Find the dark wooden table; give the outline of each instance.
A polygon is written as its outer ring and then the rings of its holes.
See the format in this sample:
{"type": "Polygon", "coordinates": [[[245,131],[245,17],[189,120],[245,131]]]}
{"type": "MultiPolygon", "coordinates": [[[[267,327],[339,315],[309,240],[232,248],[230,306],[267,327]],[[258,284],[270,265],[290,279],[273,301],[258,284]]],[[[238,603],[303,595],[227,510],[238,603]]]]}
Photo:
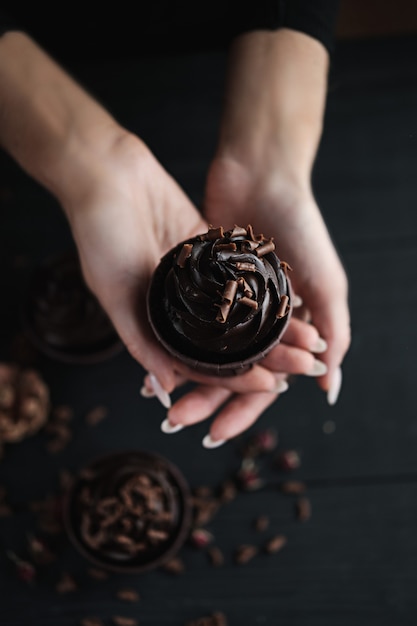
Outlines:
{"type": "MultiPolygon", "coordinates": [[[[6,485],[15,515],[0,520],[0,625],[5,626],[72,626],[88,615],[100,616],[108,625],[113,614],[136,616],[141,625],[177,626],[214,610],[225,611],[231,626],[291,626],[414,625],[417,621],[417,340],[416,321],[417,299],[417,39],[405,39],[343,44],[337,50],[332,71],[325,129],[314,178],[317,197],[347,269],[351,285],[353,343],[344,367],[344,386],[337,406],[331,409],[311,379],[300,379],[261,419],[252,431],[270,426],[280,429],[280,447],[301,450],[302,467],[293,475],[307,482],[313,515],[305,524],[295,521],[292,500],[282,495],[274,485],[282,476],[268,469],[268,485],[255,493],[243,494],[221,510],[210,527],[227,560],[223,568],[211,569],[204,554],[186,547],[182,552],[187,570],[178,578],[159,571],[140,576],[116,576],[99,583],[88,578],[85,563],[63,537],[57,562],[31,587],[17,580],[5,548],[25,555],[26,534],[34,524],[26,503],[57,491],[60,469],[75,471],[98,454],[135,447],[158,451],[178,465],[192,485],[216,485],[240,463],[235,443],[209,452],[200,447],[207,423],[168,437],[158,429],[165,410],[154,400],[144,400],[139,393],[143,371],[125,352],[99,365],[69,366],[41,358],[36,363],[51,388],[53,404],[69,403],[75,410],[74,438],[62,453],[50,456],[45,449],[46,436],[43,432],[17,446],[9,446],[0,465],[0,484],[6,485]],[[247,566],[236,566],[231,556],[238,543],[261,543],[277,530],[288,535],[288,545],[276,556],[259,555],[247,566]],[[54,584],[61,571],[69,571],[79,582],[79,591],[63,596],[55,594],[54,584]],[[85,424],[85,413],[98,403],[108,406],[109,416],[94,428],[85,424]],[[143,600],[137,605],[125,605],[115,598],[116,590],[127,586],[137,588],[143,600]],[[271,528],[259,536],[250,526],[260,512],[271,517],[271,528]],[[335,432],[325,435],[327,421],[334,422],[335,432]]],[[[224,73],[223,53],[85,67],[78,70],[78,77],[106,104],[121,122],[144,138],[197,204],[201,201],[205,171],[215,144],[224,73]]],[[[68,227],[54,200],[3,155],[0,172],[0,359],[9,359],[11,338],[19,331],[18,306],[29,270],[43,259],[72,243],[68,227]]]]}

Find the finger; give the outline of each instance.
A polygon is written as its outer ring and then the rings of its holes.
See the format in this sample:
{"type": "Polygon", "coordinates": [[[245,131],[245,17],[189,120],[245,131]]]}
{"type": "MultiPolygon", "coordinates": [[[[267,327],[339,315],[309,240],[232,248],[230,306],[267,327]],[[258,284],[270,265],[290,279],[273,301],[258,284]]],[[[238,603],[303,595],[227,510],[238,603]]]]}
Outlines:
{"type": "Polygon", "coordinates": [[[256,393],[236,395],[227,403],[213,422],[210,429],[209,437],[204,440],[205,447],[217,447],[222,442],[232,439],[249,428],[260,416],[277,398],[279,394],[274,394],[263,392],[256,392],[256,393]]]}
{"type": "Polygon", "coordinates": [[[323,338],[321,338],[317,330],[313,325],[292,317],[288,326],[282,339],[282,343],[291,345],[316,353],[323,353],[327,348],[327,344],[323,338]]]}
{"type": "MultiPolygon", "coordinates": [[[[141,395],[146,398],[150,398],[155,396],[154,384],[151,377],[149,373],[144,376],[143,383],[141,390],[141,395]]],[[[175,373],[175,389],[177,389],[190,381],[186,377],[176,372],[175,373]]]]}
{"type": "Polygon", "coordinates": [[[327,371],[327,366],[322,360],[316,359],[312,353],[304,349],[280,343],[262,360],[262,365],[273,372],[285,372],[289,374],[302,374],[308,376],[323,376],[327,371]]]}
{"type": "Polygon", "coordinates": [[[239,375],[226,377],[212,376],[207,376],[189,368],[178,362],[178,370],[180,374],[195,382],[210,386],[216,386],[220,385],[225,388],[236,393],[246,393],[258,391],[274,391],[277,384],[277,378],[275,373],[260,365],[256,364],[248,371],[239,375]]]}
{"type": "Polygon", "coordinates": [[[168,412],[167,417],[169,424],[173,427],[180,425],[187,426],[200,422],[211,416],[225,402],[233,395],[231,391],[220,386],[213,386],[199,385],[179,399],[171,408],[168,412]]]}

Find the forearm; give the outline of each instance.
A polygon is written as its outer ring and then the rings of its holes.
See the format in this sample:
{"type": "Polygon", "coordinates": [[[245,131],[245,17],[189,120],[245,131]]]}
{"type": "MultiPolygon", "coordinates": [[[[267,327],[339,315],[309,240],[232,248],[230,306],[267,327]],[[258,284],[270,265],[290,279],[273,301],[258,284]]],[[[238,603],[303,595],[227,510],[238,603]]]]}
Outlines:
{"type": "Polygon", "coordinates": [[[285,29],[273,32],[263,31],[253,32],[239,37],[232,47],[225,102],[217,155],[235,160],[256,172],[257,168],[265,169],[268,164],[276,171],[278,166],[282,175],[299,185],[309,184],[311,172],[321,135],[327,87],[328,53],[321,43],[302,33],[285,29]]]}
{"type": "Polygon", "coordinates": [[[10,32],[0,38],[0,144],[20,165],[24,170],[60,199],[70,193],[70,189],[79,189],[83,178],[94,170],[94,163],[99,164],[101,155],[105,154],[123,132],[113,118],[24,33],[10,32]]]}

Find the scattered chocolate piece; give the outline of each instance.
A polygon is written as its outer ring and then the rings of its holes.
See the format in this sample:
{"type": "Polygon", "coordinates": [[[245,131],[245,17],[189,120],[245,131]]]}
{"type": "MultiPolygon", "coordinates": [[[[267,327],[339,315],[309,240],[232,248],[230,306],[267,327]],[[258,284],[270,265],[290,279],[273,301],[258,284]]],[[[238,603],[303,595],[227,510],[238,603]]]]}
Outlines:
{"type": "Polygon", "coordinates": [[[191,531],[190,538],[190,543],[195,547],[199,549],[205,549],[214,539],[212,534],[206,530],[202,528],[195,528],[191,531]]]}
{"type": "Polygon", "coordinates": [[[88,618],[83,618],[80,623],[81,626],[105,626],[103,621],[99,618],[95,617],[86,617],[88,618]]]}
{"type": "Polygon", "coordinates": [[[295,504],[296,510],[296,515],[298,520],[302,522],[308,521],[310,519],[312,511],[311,510],[311,504],[310,500],[306,497],[301,497],[297,499],[295,504]]]}
{"type": "Polygon", "coordinates": [[[221,503],[227,503],[233,501],[236,497],[237,493],[237,489],[234,480],[228,480],[223,482],[220,488],[220,493],[219,497],[221,503]]]}
{"type": "Polygon", "coordinates": [[[272,239],[268,241],[257,247],[255,252],[258,257],[261,257],[268,253],[269,253],[275,250],[275,245],[272,239]]]}
{"type": "Polygon", "coordinates": [[[276,536],[270,539],[265,545],[265,551],[270,554],[271,554],[275,553],[279,551],[286,545],[287,541],[287,537],[283,535],[276,535],[276,536]]]}
{"type": "Polygon", "coordinates": [[[36,577],[36,570],[34,566],[29,562],[20,558],[14,552],[8,551],[6,553],[8,557],[14,564],[17,577],[22,581],[26,583],[33,583],[36,577]]]}
{"type": "Polygon", "coordinates": [[[76,591],[78,587],[75,581],[71,575],[65,572],[62,574],[60,579],[56,585],[55,589],[56,589],[57,593],[62,594],[70,593],[76,591]]]}
{"type": "Polygon", "coordinates": [[[91,410],[86,414],[85,419],[86,423],[91,426],[95,426],[100,422],[107,417],[108,413],[108,409],[104,406],[98,406],[91,410]]]}
{"type": "Polygon", "coordinates": [[[245,456],[255,457],[255,456],[267,454],[275,450],[278,444],[278,434],[276,430],[271,428],[266,429],[255,433],[250,440],[245,451],[245,456]]]}
{"type": "Polygon", "coordinates": [[[253,459],[249,458],[245,458],[242,462],[241,466],[237,473],[237,477],[238,483],[241,489],[247,491],[254,491],[260,489],[264,485],[264,481],[261,478],[259,469],[253,459]]]}
{"type": "Polygon", "coordinates": [[[198,498],[194,497],[192,501],[193,503],[193,510],[194,524],[197,526],[203,526],[212,520],[214,516],[218,511],[220,505],[217,499],[211,498],[198,498]]]}
{"type": "Polygon", "coordinates": [[[200,498],[208,498],[212,496],[213,494],[213,490],[211,487],[207,486],[200,486],[193,489],[193,494],[196,496],[200,498]]]}
{"type": "Polygon", "coordinates": [[[118,599],[122,600],[126,602],[134,603],[139,602],[140,598],[138,592],[133,589],[127,588],[126,589],[122,589],[118,591],[116,595],[118,599]]]}
{"type": "Polygon", "coordinates": [[[185,570],[185,566],[183,562],[179,557],[175,557],[167,562],[162,566],[162,569],[169,573],[176,575],[182,574],[185,570]]]}
{"type": "Polygon", "coordinates": [[[254,522],[254,526],[255,530],[259,532],[263,532],[269,527],[270,521],[269,517],[265,515],[260,515],[262,516],[257,517],[254,522]]]}
{"type": "Polygon", "coordinates": [[[107,572],[106,571],[95,568],[89,568],[87,574],[92,578],[96,580],[101,580],[99,581],[107,580],[109,576],[107,572]]]}
{"type": "Polygon", "coordinates": [[[184,268],[186,259],[188,259],[191,255],[193,244],[189,244],[185,243],[182,248],[177,258],[177,265],[182,268],[184,268]]]}
{"type": "Polygon", "coordinates": [[[243,565],[241,564],[246,564],[254,558],[258,553],[258,548],[253,545],[246,544],[240,546],[236,549],[235,556],[235,560],[236,564],[243,565]]]}
{"type": "Polygon", "coordinates": [[[112,619],[114,625],[117,626],[138,626],[139,624],[138,620],[135,619],[130,617],[118,616],[113,616],[112,619]]]}
{"type": "Polygon", "coordinates": [[[28,545],[28,549],[31,556],[34,562],[39,565],[47,565],[54,561],[56,557],[46,544],[45,541],[29,533],[27,537],[28,545]]]}
{"type": "Polygon", "coordinates": [[[210,546],[207,551],[207,553],[210,563],[213,567],[219,567],[223,565],[224,563],[224,556],[222,552],[219,547],[215,546],[210,546]]]}
{"type": "Polygon", "coordinates": [[[72,420],[74,416],[74,412],[72,408],[66,405],[61,405],[54,408],[52,414],[52,418],[57,421],[67,423],[72,420]]]}
{"type": "Polygon", "coordinates": [[[306,491],[307,487],[305,483],[300,481],[284,481],[280,487],[281,491],[286,494],[298,495],[303,493],[306,491]]]}
{"type": "Polygon", "coordinates": [[[191,621],[186,622],[185,626],[228,626],[228,623],[225,614],[221,612],[214,612],[211,616],[207,616],[201,617],[191,621]]]}
{"type": "Polygon", "coordinates": [[[277,458],[277,464],[278,468],[287,471],[292,471],[299,468],[301,465],[301,459],[299,453],[295,450],[287,450],[280,453],[277,458]]]}

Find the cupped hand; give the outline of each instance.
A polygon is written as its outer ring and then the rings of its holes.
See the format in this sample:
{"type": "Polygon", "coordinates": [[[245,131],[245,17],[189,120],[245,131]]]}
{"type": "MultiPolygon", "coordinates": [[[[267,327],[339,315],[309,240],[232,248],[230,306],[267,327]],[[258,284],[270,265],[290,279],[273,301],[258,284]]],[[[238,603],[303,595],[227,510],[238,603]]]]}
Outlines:
{"type": "MultiPolygon", "coordinates": [[[[231,159],[219,158],[213,161],[208,175],[204,211],[205,219],[214,225],[224,221],[223,216],[227,215],[228,223],[223,226],[228,227],[236,223],[242,224],[251,223],[256,231],[274,237],[278,256],[293,268],[290,276],[294,292],[300,297],[311,322],[327,346],[319,358],[328,367],[325,373],[317,366],[318,383],[323,390],[327,391],[330,405],[336,401],[341,385],[341,364],[350,344],[350,321],[348,303],[348,284],[346,274],[314,198],[309,189],[299,189],[282,181],[274,171],[260,174],[231,159]]],[[[273,350],[262,362],[263,367],[275,371],[280,371],[282,353],[273,350]]],[[[284,334],[283,342],[289,341],[284,334]]]]}

